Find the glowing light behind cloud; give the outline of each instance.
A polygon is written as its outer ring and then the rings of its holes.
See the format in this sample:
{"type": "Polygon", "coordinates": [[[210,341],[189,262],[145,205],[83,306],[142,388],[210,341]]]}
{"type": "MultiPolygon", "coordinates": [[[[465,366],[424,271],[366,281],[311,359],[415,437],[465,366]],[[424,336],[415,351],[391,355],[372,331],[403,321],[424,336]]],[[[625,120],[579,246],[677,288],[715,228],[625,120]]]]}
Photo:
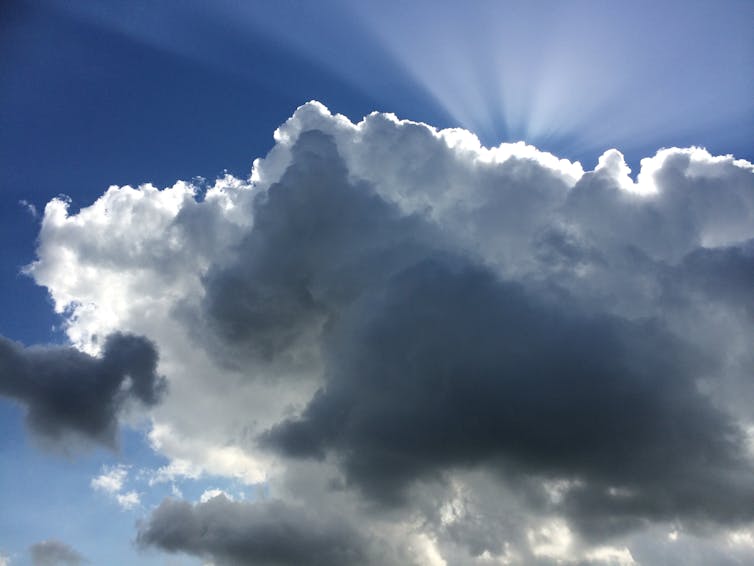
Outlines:
{"type": "Polygon", "coordinates": [[[752,118],[754,91],[751,75],[740,70],[752,68],[754,44],[742,2],[691,3],[533,2],[481,2],[472,4],[430,2],[359,4],[361,19],[387,48],[460,124],[480,134],[486,142],[523,139],[536,145],[550,142],[576,151],[601,149],[613,145],[625,148],[654,143],[660,136],[666,144],[675,136],[724,124],[731,126],[752,118]]]}
{"type": "Polygon", "coordinates": [[[221,0],[208,6],[188,1],[177,20],[153,6],[110,8],[77,5],[70,8],[79,16],[165,50],[243,76],[254,53],[248,38],[262,37],[283,50],[298,54],[383,104],[400,111],[402,97],[435,101],[456,125],[475,131],[486,145],[523,140],[543,148],[577,156],[587,153],[592,157],[611,146],[625,150],[655,150],[658,145],[727,144],[717,149],[740,153],[754,120],[754,80],[747,70],[754,67],[754,36],[750,32],[751,13],[749,3],[733,0],[722,2],[549,2],[481,1],[473,2],[349,2],[334,0],[312,3],[239,3],[221,0]],[[186,29],[203,30],[194,37],[186,35],[186,29]]]}

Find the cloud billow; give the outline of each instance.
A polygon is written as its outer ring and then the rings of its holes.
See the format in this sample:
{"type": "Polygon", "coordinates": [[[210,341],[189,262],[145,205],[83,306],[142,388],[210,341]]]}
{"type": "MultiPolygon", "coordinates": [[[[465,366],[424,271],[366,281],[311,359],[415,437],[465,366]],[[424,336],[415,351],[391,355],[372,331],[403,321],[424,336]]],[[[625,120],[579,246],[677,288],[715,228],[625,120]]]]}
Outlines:
{"type": "MultiPolygon", "coordinates": [[[[261,468],[280,471],[279,493],[366,524],[396,548],[427,549],[421,564],[445,555],[452,564],[474,564],[480,556],[523,562],[628,560],[647,545],[604,547],[643,531],[656,538],[667,525],[697,533],[746,528],[754,519],[754,485],[750,432],[754,423],[751,367],[754,216],[754,169],[749,163],[696,148],[668,148],[645,160],[635,180],[617,150],[606,151],[593,171],[519,143],[484,149],[468,131],[435,129],[376,112],[357,124],[310,102],[276,131],[273,151],[256,162],[250,179],[221,178],[200,202],[190,186],[111,188],[95,205],[69,217],[62,202],[48,204],[34,276],[51,290],[58,309],[73,308],[75,337],[116,325],[154,338],[170,372],[171,392],[156,418],[167,450],[209,470],[215,454],[178,438],[233,444],[261,468]],[[65,279],[62,274],[92,269],[119,280],[122,310],[85,277],[65,279]],[[85,229],[94,230],[116,223],[113,238],[97,250],[81,243],[85,229]],[[519,521],[513,526],[483,502],[498,501],[519,521]],[[131,211],[114,219],[107,210],[131,211]]],[[[154,526],[142,528],[142,543],[235,563],[235,544],[225,536],[193,545],[190,526],[200,520],[227,531],[219,517],[198,504],[166,502],[153,514],[154,526]],[[169,510],[183,541],[173,544],[158,533],[169,510]]],[[[257,530],[256,510],[231,502],[214,502],[235,509],[257,530]]]]}
{"type": "Polygon", "coordinates": [[[293,149],[293,163],[278,182],[255,200],[254,227],[239,245],[236,260],[228,266],[210,270],[205,279],[203,318],[210,331],[207,339],[220,338],[214,346],[236,345],[234,357],[284,358],[293,347],[316,337],[322,324],[341,306],[351,303],[366,287],[377,285],[391,272],[424,257],[441,235],[417,218],[406,217],[365,186],[352,186],[347,180],[347,170],[331,138],[318,130],[302,133],[293,149]]]}

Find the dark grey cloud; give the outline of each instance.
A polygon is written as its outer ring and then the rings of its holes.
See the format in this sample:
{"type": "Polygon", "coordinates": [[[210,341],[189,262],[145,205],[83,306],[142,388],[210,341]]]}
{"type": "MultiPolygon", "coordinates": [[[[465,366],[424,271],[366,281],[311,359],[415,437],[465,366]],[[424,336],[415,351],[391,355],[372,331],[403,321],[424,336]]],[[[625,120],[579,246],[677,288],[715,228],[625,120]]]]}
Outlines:
{"type": "Polygon", "coordinates": [[[329,450],[337,454],[349,479],[379,501],[391,501],[412,481],[455,467],[481,464],[547,477],[575,477],[585,482],[565,499],[569,513],[602,527],[611,515],[618,520],[683,518],[719,521],[742,521],[753,517],[754,490],[742,432],[695,389],[694,379],[713,369],[709,362],[669,335],[663,326],[652,320],[633,322],[607,316],[583,316],[569,310],[560,297],[558,304],[539,301],[518,285],[501,282],[486,270],[450,258],[428,259],[395,276],[379,294],[360,300],[329,336],[330,379],[300,418],[276,426],[265,439],[292,455],[324,457],[329,450]],[[611,488],[620,488],[621,496],[611,495],[611,488]]]}
{"type": "Polygon", "coordinates": [[[114,446],[116,439],[118,416],[129,402],[136,401],[149,406],[157,403],[165,387],[165,380],[156,373],[158,355],[154,345],[144,337],[114,332],[105,339],[100,357],[94,357],[69,346],[36,346],[27,348],[0,336],[0,395],[16,400],[27,408],[27,421],[32,431],[46,441],[57,442],[72,437],[114,446]]]}
{"type": "Polygon", "coordinates": [[[735,310],[740,308],[749,318],[754,319],[754,249],[754,240],[749,240],[739,245],[727,246],[715,249],[699,248],[686,255],[678,268],[679,272],[670,278],[669,285],[673,280],[683,282],[687,292],[702,294],[705,299],[722,303],[735,310]]]}
{"type": "Polygon", "coordinates": [[[77,566],[88,562],[80,553],[65,543],[55,540],[49,540],[33,544],[30,548],[30,552],[33,566],[77,566]]]}
{"type": "Polygon", "coordinates": [[[386,557],[373,550],[373,542],[357,531],[355,527],[324,512],[293,505],[277,500],[267,500],[252,502],[232,501],[221,495],[204,502],[193,504],[182,500],[165,499],[144,524],[140,525],[136,542],[143,547],[156,547],[169,552],[181,552],[211,559],[222,565],[289,566],[304,564],[314,566],[349,566],[355,564],[388,564],[386,557]]]}

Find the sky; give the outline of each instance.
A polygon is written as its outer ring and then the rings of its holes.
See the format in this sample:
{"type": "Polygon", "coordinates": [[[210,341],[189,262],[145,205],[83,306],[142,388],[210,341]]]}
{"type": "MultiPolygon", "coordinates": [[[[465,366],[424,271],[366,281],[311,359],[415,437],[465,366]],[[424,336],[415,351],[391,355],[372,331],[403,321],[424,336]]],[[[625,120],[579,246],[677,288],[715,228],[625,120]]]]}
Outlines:
{"type": "Polygon", "coordinates": [[[0,418],[0,565],[230,565],[745,564],[754,562],[754,286],[754,13],[750,1],[575,2],[344,2],[58,2],[10,0],[0,8],[0,418]]]}

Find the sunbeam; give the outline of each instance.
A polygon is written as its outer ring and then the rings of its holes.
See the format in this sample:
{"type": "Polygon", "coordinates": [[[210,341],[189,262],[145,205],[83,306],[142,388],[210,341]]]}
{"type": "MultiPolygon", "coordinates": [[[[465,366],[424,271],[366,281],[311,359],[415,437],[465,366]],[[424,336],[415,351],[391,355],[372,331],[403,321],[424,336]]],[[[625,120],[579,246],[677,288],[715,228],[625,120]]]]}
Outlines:
{"type": "Polygon", "coordinates": [[[645,151],[653,146],[698,143],[700,134],[710,146],[723,139],[715,130],[727,129],[726,139],[743,145],[754,119],[754,77],[743,70],[754,68],[754,34],[747,33],[746,2],[729,2],[724,10],[708,2],[635,2],[624,4],[581,0],[567,3],[478,1],[471,8],[468,3],[434,1],[359,3],[331,0],[315,3],[248,4],[222,0],[211,7],[191,0],[177,21],[159,7],[150,7],[145,18],[127,17],[128,12],[75,3],[69,8],[82,17],[166,50],[221,68],[227,72],[259,80],[245,60],[253,61],[256,52],[249,42],[249,31],[279,43],[366,94],[381,92],[384,99],[395,104],[397,91],[437,105],[450,117],[448,123],[474,131],[486,145],[522,141],[571,156],[595,158],[606,149],[614,146],[624,151],[645,151]],[[185,29],[199,28],[213,41],[198,43],[185,29]]]}
{"type": "Polygon", "coordinates": [[[754,68],[754,36],[745,32],[751,21],[745,17],[745,3],[731,4],[720,10],[714,3],[596,2],[476,2],[472,10],[467,3],[408,2],[358,5],[357,11],[363,25],[369,27],[381,42],[461,125],[478,133],[485,143],[522,140],[567,151],[595,151],[612,146],[629,149],[655,142],[661,136],[667,144],[696,131],[722,125],[734,128],[743,122],[751,124],[754,107],[754,78],[742,70],[754,68]]]}

